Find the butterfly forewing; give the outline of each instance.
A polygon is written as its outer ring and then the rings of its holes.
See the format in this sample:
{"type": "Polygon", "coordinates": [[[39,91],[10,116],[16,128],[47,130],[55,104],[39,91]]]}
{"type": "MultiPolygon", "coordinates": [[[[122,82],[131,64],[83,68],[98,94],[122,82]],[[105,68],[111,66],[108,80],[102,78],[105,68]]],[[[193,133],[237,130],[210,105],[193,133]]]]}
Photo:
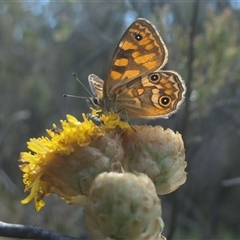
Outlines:
{"type": "Polygon", "coordinates": [[[164,43],[162,39],[154,26],[148,21],[144,19],[138,19],[132,24],[131,24],[124,34],[119,43],[114,53],[109,69],[104,87],[104,91],[106,95],[110,94],[118,87],[147,72],[153,71],[164,66],[167,61],[168,53],[164,43]]]}

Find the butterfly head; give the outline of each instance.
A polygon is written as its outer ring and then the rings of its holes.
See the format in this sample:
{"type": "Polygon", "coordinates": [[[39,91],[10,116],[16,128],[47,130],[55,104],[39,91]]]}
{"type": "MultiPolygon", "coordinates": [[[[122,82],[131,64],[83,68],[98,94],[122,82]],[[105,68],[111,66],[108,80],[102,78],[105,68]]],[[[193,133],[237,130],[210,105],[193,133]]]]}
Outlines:
{"type": "Polygon", "coordinates": [[[95,109],[102,109],[101,104],[101,102],[99,98],[95,97],[87,97],[86,102],[87,100],[87,104],[91,107],[95,109]]]}

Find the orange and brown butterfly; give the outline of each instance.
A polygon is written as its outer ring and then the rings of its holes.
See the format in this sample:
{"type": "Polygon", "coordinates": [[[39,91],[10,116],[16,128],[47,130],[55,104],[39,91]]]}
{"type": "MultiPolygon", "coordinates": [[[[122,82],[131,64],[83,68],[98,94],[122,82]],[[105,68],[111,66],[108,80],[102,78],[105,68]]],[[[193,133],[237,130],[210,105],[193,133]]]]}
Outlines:
{"type": "Polygon", "coordinates": [[[164,43],[155,26],[146,19],[140,18],[131,24],[122,37],[113,55],[105,81],[93,74],[89,75],[89,84],[94,97],[90,98],[92,105],[105,111],[110,111],[119,112],[127,117],[144,118],[156,118],[160,117],[167,118],[172,114],[176,112],[183,101],[186,90],[185,84],[180,75],[176,72],[161,69],[166,65],[168,58],[168,51],[164,43]]]}

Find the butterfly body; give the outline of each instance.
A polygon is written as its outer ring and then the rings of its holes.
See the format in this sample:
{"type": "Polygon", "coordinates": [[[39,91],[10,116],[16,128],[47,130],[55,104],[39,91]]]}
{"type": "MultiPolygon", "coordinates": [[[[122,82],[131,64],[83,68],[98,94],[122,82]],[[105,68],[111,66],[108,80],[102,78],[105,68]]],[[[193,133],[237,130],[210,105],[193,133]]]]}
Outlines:
{"type": "Polygon", "coordinates": [[[161,117],[166,118],[176,111],[183,101],[186,89],[183,81],[180,75],[173,71],[165,71],[160,69],[167,63],[168,57],[168,51],[163,41],[156,28],[148,21],[140,18],[131,24],[124,34],[115,51],[109,68],[107,76],[105,81],[93,74],[89,75],[89,83],[94,97],[90,99],[93,105],[106,111],[113,111],[130,117],[143,118],[154,118],[161,117]]]}

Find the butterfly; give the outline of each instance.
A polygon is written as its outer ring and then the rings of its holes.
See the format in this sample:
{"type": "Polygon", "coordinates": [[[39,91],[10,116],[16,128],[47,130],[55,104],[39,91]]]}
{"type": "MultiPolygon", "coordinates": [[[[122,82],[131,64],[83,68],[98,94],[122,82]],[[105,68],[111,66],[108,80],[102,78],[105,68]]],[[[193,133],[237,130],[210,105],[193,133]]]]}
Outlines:
{"type": "Polygon", "coordinates": [[[124,115],[128,117],[149,119],[158,117],[167,118],[172,114],[176,112],[183,101],[186,90],[185,84],[180,75],[176,72],[161,69],[166,65],[168,58],[168,50],[156,28],[152,23],[145,19],[139,18],[130,25],[120,40],[116,48],[111,61],[105,81],[94,74],[90,74],[88,78],[93,97],[89,98],[91,104],[95,107],[104,111],[113,111],[124,115]]]}

